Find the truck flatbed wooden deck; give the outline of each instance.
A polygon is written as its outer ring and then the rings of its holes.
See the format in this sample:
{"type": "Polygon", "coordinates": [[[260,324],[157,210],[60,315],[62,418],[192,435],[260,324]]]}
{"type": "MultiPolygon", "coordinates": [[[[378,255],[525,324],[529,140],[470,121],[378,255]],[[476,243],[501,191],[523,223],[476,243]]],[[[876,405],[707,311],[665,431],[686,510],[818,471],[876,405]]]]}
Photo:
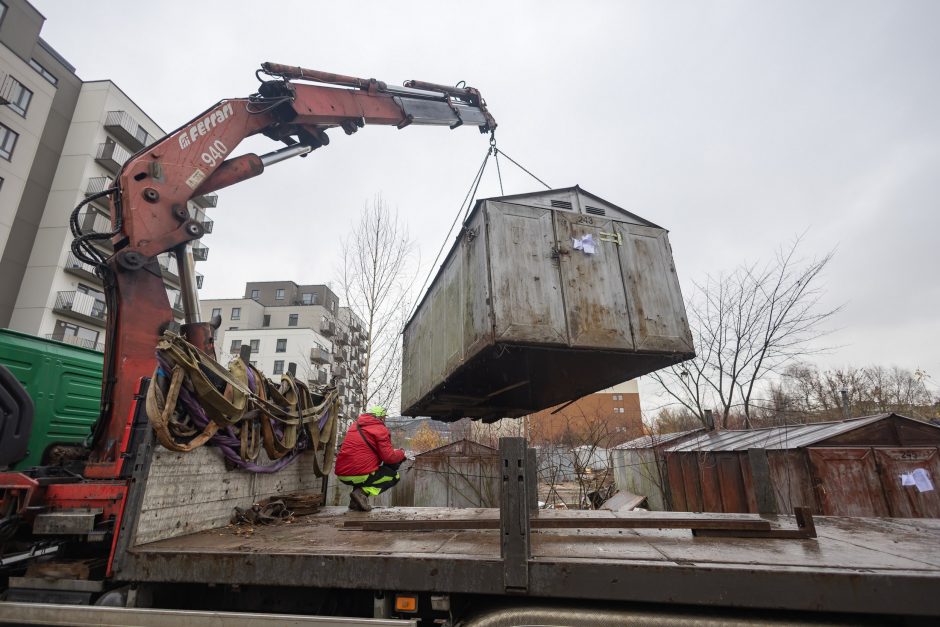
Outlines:
{"type": "MultiPolygon", "coordinates": [[[[817,539],[781,539],[694,537],[689,530],[625,529],[576,529],[532,531],[527,589],[513,592],[532,596],[769,609],[940,616],[940,519],[868,519],[815,518],[817,539]]],[[[343,526],[349,520],[438,520],[452,518],[498,519],[500,511],[483,509],[391,508],[362,513],[328,506],[316,514],[269,526],[221,528],[135,546],[126,551],[117,575],[126,581],[367,588],[495,595],[506,595],[498,530],[397,531],[364,531],[343,526]]],[[[664,513],[541,511],[538,517],[662,517],[664,513]]],[[[793,517],[774,517],[774,526],[794,528],[793,517]]],[[[673,518],[694,520],[697,514],[665,513],[673,518]]],[[[723,515],[732,520],[753,516],[723,515]]]]}

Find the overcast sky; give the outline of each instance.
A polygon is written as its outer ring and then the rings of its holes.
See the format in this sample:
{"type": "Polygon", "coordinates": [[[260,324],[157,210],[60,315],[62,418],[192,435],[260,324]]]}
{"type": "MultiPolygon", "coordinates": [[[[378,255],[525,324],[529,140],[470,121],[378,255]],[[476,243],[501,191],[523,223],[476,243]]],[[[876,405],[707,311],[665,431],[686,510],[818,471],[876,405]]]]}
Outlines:
{"type": "MultiPolygon", "coordinates": [[[[446,83],[463,80],[481,90],[499,124],[498,146],[554,187],[577,185],[669,229],[678,271],[684,285],[747,261],[768,258],[778,246],[805,232],[804,254],[837,253],[826,276],[828,305],[845,304],[828,342],[842,347],[816,360],[822,365],[877,364],[924,368],[940,381],[940,210],[940,2],[793,2],[330,2],[156,2],[32,0],[47,19],[41,36],[75,66],[83,80],[111,79],[167,131],[177,127],[221,98],[247,96],[257,88],[254,72],[260,62],[271,61],[383,80],[397,85],[410,78],[446,83]]],[[[374,127],[350,137],[333,130],[333,143],[307,157],[273,166],[262,176],[221,192],[206,264],[204,298],[241,296],[246,280],[292,279],[299,283],[325,283],[334,278],[340,240],[361,207],[378,193],[399,210],[417,241],[425,265],[433,258],[485,152],[487,140],[472,129],[374,127]]],[[[535,191],[539,185],[503,165],[506,194],[535,191]]],[[[493,175],[481,185],[481,196],[499,195],[493,175]]],[[[261,153],[276,147],[259,141],[249,146],[261,153]]]]}

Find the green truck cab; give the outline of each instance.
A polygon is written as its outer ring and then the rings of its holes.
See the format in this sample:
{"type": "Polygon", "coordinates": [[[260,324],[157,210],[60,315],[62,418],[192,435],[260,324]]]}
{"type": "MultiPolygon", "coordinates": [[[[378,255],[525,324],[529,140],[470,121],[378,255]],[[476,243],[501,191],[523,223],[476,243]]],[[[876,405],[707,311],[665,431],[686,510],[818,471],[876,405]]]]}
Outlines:
{"type": "Polygon", "coordinates": [[[33,419],[25,457],[13,462],[9,469],[19,470],[47,463],[51,455],[64,454],[82,446],[99,415],[103,362],[103,353],[6,329],[0,329],[0,365],[5,366],[25,389],[33,403],[33,419]]]}

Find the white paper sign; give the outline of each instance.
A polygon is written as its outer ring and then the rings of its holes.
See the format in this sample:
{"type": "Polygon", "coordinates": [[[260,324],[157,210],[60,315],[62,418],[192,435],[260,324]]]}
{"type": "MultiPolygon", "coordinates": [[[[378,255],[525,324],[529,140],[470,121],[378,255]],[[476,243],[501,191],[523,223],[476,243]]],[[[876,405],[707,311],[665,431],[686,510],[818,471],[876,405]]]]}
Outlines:
{"type": "Polygon", "coordinates": [[[929,474],[926,469],[918,468],[911,473],[913,477],[914,483],[917,488],[920,492],[926,492],[934,490],[934,486],[932,482],[929,474]]]}
{"type": "Polygon", "coordinates": [[[915,482],[912,473],[903,473],[899,475],[902,486],[914,486],[915,482]]]}
{"type": "Polygon", "coordinates": [[[597,245],[593,238],[593,234],[587,234],[579,238],[572,238],[572,246],[574,250],[580,250],[586,254],[593,255],[597,253],[597,245]]]}

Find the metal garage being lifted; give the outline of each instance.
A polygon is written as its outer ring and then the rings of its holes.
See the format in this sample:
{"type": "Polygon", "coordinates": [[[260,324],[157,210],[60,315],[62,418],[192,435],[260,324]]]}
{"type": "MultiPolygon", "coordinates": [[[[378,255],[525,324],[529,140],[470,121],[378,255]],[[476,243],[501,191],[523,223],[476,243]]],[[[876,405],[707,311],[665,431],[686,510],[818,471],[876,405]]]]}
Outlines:
{"type": "Polygon", "coordinates": [[[529,414],[691,358],[694,349],[666,230],[576,186],[568,188],[478,200],[440,270],[404,330],[402,415],[435,417],[449,421],[467,416],[490,420],[529,414]]]}

